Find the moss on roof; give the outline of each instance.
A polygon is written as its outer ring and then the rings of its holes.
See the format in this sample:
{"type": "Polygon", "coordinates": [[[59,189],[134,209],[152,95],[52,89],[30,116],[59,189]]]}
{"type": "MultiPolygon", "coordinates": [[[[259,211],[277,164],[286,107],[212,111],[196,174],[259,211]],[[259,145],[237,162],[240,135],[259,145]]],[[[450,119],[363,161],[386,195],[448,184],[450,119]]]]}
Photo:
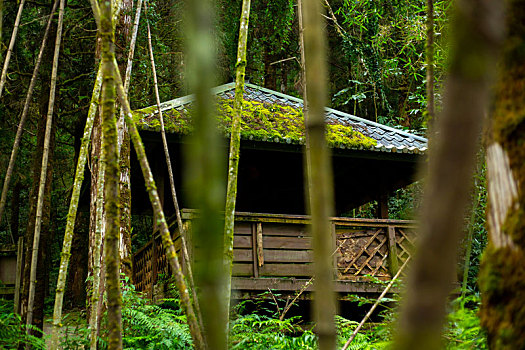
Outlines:
{"type": "MultiPolygon", "coordinates": [[[[304,117],[301,109],[274,103],[267,103],[245,100],[243,104],[243,110],[241,136],[243,139],[258,140],[286,140],[290,142],[301,142],[305,139],[304,117]]],[[[370,148],[376,145],[376,140],[366,136],[349,125],[337,124],[332,122],[327,125],[327,141],[329,145],[334,146],[357,147],[370,148]]],[[[190,134],[194,128],[191,118],[191,105],[186,109],[182,108],[178,109],[174,108],[163,113],[166,131],[171,133],[190,134]]],[[[218,111],[217,116],[219,129],[226,134],[230,132],[233,113],[233,99],[218,98],[217,105],[218,111]]],[[[160,131],[160,121],[155,107],[149,107],[135,112],[134,116],[139,128],[160,131]]]]}

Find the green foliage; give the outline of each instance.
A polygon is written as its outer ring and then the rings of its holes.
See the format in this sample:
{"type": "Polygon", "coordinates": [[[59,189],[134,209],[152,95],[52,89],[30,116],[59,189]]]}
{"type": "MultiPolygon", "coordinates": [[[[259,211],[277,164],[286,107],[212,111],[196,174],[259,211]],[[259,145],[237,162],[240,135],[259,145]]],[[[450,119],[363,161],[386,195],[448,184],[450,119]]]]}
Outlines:
{"type": "Polygon", "coordinates": [[[444,337],[446,341],[446,349],[488,349],[486,334],[481,325],[478,313],[481,302],[479,294],[473,294],[462,299],[458,298],[452,302],[453,311],[449,313],[447,317],[448,323],[445,329],[444,337]]]}
{"type": "MultiPolygon", "coordinates": [[[[19,315],[13,312],[13,303],[4,299],[0,299],[0,349],[16,349],[20,346],[28,345],[33,349],[45,349],[45,340],[32,335],[28,335],[26,331],[27,330],[26,325],[22,323],[19,315]]],[[[41,333],[41,330],[35,327],[30,327],[33,332],[41,333]]]]}
{"type": "Polygon", "coordinates": [[[192,341],[186,321],[186,317],[182,314],[179,304],[178,299],[172,299],[166,300],[164,304],[159,305],[151,304],[136,291],[132,285],[127,286],[123,286],[123,302],[122,313],[123,335],[123,345],[125,349],[191,349],[192,341]]]}

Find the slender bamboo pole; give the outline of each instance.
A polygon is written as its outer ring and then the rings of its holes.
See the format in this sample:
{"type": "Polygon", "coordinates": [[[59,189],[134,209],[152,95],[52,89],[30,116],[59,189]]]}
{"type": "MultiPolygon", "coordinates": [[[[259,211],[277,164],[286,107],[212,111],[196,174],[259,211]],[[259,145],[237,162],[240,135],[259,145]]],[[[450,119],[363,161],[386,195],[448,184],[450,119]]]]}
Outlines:
{"type": "MultiPolygon", "coordinates": [[[[170,187],[178,226],[181,239],[181,248],[183,253],[183,257],[186,262],[187,275],[192,294],[192,299],[197,319],[198,319],[201,332],[204,328],[202,322],[202,317],[193,277],[193,272],[191,266],[191,262],[188,256],[183,223],[177,197],[172,165],[167,142],[163,115],[160,105],[160,98],[153,50],[151,36],[151,30],[149,21],[147,21],[148,44],[153,76],[157,107],[161,126],[161,134],[170,183],[170,187]]],[[[147,18],[147,2],[144,2],[144,9],[145,15],[147,18]]]]}
{"type": "Polygon", "coordinates": [[[433,0],[427,0],[427,24],[426,59],[426,80],[427,114],[427,122],[432,123],[435,117],[434,88],[434,20],[434,7],[433,0]]]}
{"type": "Polygon", "coordinates": [[[99,292],[101,276],[101,256],[102,234],[105,225],[103,212],[104,200],[104,192],[105,188],[104,184],[105,172],[105,161],[103,155],[102,156],[98,172],[97,195],[95,240],[95,244],[93,248],[94,261],[93,266],[93,279],[91,301],[91,309],[89,322],[90,334],[90,350],[97,350],[98,322],[98,315],[99,317],[98,307],[100,296],[99,292]]]}
{"type": "Polygon", "coordinates": [[[346,350],[357,335],[360,330],[364,324],[369,318],[373,313],[383,298],[393,286],[395,282],[401,274],[404,269],[407,265],[411,257],[408,257],[395,275],[390,282],[385,288],[362,320],[356,328],[350,337],[341,350],[346,350]]]}
{"type": "Polygon", "coordinates": [[[44,191],[46,182],[49,151],[49,146],[51,137],[52,121],[53,116],[56,91],[56,87],[59,55],[62,36],[63,18],[64,14],[65,0],[60,1],[59,15],[55,45],[50,88],[50,93],[46,124],[46,128],[42,161],[40,180],[36,214],[35,228],[32,251],[29,292],[26,325],[32,325],[34,300],[36,285],[36,274],[42,217],[44,197],[44,191]]]}
{"type": "Polygon", "coordinates": [[[0,202],[0,223],[1,223],[7,199],[7,194],[18,153],[24,125],[28,114],[30,104],[42,59],[45,46],[46,46],[52,19],[59,1],[55,0],[45,29],[44,34],[33,72],[32,76],[26,97],[24,107],[17,130],[6,174],[4,181],[0,202]]]}
{"type": "Polygon", "coordinates": [[[63,299],[65,290],[71,248],[81,188],[84,177],[84,172],[87,161],[94,120],[97,112],[102,82],[102,69],[99,67],[93,90],[92,96],[80,149],[75,175],[72,194],[67,219],[61,256],[59,272],[56,289],[54,310],[53,317],[53,328],[52,339],[50,349],[57,349],[62,316],[63,299]]]}
{"type": "Polygon", "coordinates": [[[116,61],[113,61],[113,67],[117,84],[117,93],[126,118],[126,122],[130,131],[130,136],[139,160],[149,196],[161,235],[162,241],[170,267],[175,276],[177,288],[180,294],[182,307],[187,316],[188,323],[196,349],[204,349],[206,348],[191,301],[174,245],[167,225],[160,200],[153,177],[150,166],[146,157],[144,146],[132,117],[131,110],[122,82],[116,61]]]}
{"type": "Polygon", "coordinates": [[[16,40],[17,34],[19,27],[22,13],[25,2],[25,0],[21,0],[19,6],[19,7],[15,21],[13,31],[11,37],[9,46],[6,55],[2,72],[0,79],[0,97],[1,97],[4,89],[7,76],[7,72],[10,61],[11,56],[16,40]]]}
{"type": "Polygon", "coordinates": [[[326,92],[325,42],[320,3],[316,0],[305,0],[302,7],[303,13],[306,84],[308,100],[308,115],[305,119],[308,146],[306,150],[309,155],[306,164],[311,186],[309,190],[309,205],[312,219],[311,225],[314,253],[314,273],[316,277],[314,284],[315,295],[314,304],[314,313],[317,324],[316,328],[319,339],[319,346],[320,350],[336,348],[336,334],[334,322],[335,310],[335,295],[333,291],[333,260],[331,256],[333,241],[331,235],[331,228],[329,218],[333,211],[333,193],[330,154],[326,145],[325,134],[325,120],[324,108],[326,92]]]}
{"type": "MultiPolygon", "coordinates": [[[[224,254],[226,262],[227,276],[225,290],[225,300],[227,313],[230,308],[231,284],[233,265],[233,252],[234,234],[235,212],[237,191],[238,173],[238,167],[240,155],[240,144],[241,122],[243,107],[244,84],[245,76],[247,43],[250,9],[250,0],[243,0],[241,11],[236,70],[235,92],[234,103],[234,114],[232,122],[229,154],[228,175],[227,189],[225,209],[224,240],[224,254]]],[[[225,324],[228,325],[227,318],[225,324]]]]}

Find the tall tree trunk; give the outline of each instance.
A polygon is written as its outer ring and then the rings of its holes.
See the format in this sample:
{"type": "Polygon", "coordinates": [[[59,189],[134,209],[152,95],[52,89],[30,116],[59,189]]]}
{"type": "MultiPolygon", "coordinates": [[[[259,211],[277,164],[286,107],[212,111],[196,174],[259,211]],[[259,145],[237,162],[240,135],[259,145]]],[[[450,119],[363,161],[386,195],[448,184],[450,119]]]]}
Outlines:
{"type": "Polygon", "coordinates": [[[427,0],[427,27],[426,56],[426,82],[427,112],[427,116],[426,120],[431,123],[433,120],[435,115],[434,106],[435,106],[434,99],[434,11],[433,0],[427,0]]]}
{"type": "Polygon", "coordinates": [[[461,237],[465,208],[468,200],[477,147],[482,121],[490,96],[489,92],[496,61],[496,56],[501,36],[501,10],[499,2],[480,0],[464,0],[457,2],[453,46],[451,50],[450,72],[445,93],[445,101],[443,112],[436,121],[437,133],[431,149],[427,183],[422,205],[421,226],[418,238],[418,244],[408,281],[407,291],[403,299],[395,348],[400,349],[439,349],[441,344],[441,334],[447,297],[453,286],[453,278],[456,267],[457,248],[461,237]]]}
{"type": "Polygon", "coordinates": [[[34,300],[35,295],[39,244],[42,221],[44,198],[49,154],[53,120],[54,106],[56,94],[56,87],[58,64],[62,34],[62,30],[65,0],[61,0],[60,4],[54,53],[51,77],[50,91],[46,123],[46,131],[44,141],[42,162],[39,189],[36,212],[35,230],[33,240],[33,244],[31,262],[30,280],[26,324],[30,325],[32,324],[34,300]]]}
{"type": "Polygon", "coordinates": [[[112,16],[112,9],[113,1],[101,1],[100,6],[100,20],[99,35],[101,39],[103,80],[101,99],[102,140],[103,160],[105,168],[104,186],[106,221],[106,234],[104,247],[106,275],[106,287],[108,314],[107,318],[108,340],[108,349],[122,349],[121,299],[120,286],[119,255],[119,230],[120,226],[119,201],[119,188],[118,184],[119,178],[116,122],[115,113],[116,94],[115,87],[115,77],[118,67],[112,67],[115,56],[114,38],[115,32],[112,16]]]}
{"type": "MultiPolygon", "coordinates": [[[[132,276],[131,249],[131,195],[130,172],[130,142],[129,133],[121,113],[117,123],[118,135],[119,174],[120,212],[119,244],[120,266],[120,271],[131,280],[132,276]]],[[[123,63],[119,65],[119,70],[122,76],[127,70],[127,66],[124,59],[126,55],[126,49],[132,38],[130,31],[132,22],[131,15],[130,16],[133,5],[133,0],[122,0],[120,3],[120,13],[116,28],[116,51],[117,61],[123,63]]],[[[135,46],[135,41],[130,44],[135,46]]],[[[130,52],[135,49],[130,47],[130,52]]]]}
{"type": "Polygon", "coordinates": [[[9,185],[14,168],[16,159],[18,152],[25,122],[26,121],[31,101],[34,88],[36,82],[44,51],[47,41],[54,13],[58,4],[58,0],[55,0],[52,10],[45,29],[39,53],[37,58],[28,90],[22,114],[15,138],[4,182],[0,199],[0,224],[1,222],[6,203],[9,185]]]}
{"type": "Polygon", "coordinates": [[[200,289],[200,303],[202,310],[208,347],[212,349],[226,349],[226,325],[216,320],[223,320],[226,312],[223,293],[225,281],[223,222],[224,194],[225,185],[221,175],[225,169],[221,160],[225,158],[221,150],[220,141],[213,116],[215,111],[211,89],[214,84],[214,46],[212,10],[211,1],[191,1],[188,5],[189,11],[188,44],[189,82],[190,88],[195,94],[194,132],[190,147],[184,152],[187,156],[184,167],[191,195],[190,205],[199,210],[199,216],[192,225],[195,250],[195,272],[197,283],[200,289]]]}
{"type": "Polygon", "coordinates": [[[336,309],[333,285],[334,269],[332,256],[333,246],[332,233],[329,217],[333,215],[333,188],[331,156],[326,144],[325,133],[325,113],[324,109],[326,98],[326,51],[320,2],[313,0],[305,0],[301,8],[304,32],[304,39],[306,82],[306,88],[308,99],[308,115],[305,119],[305,127],[307,135],[307,172],[309,179],[309,210],[311,214],[311,230],[313,238],[314,258],[314,273],[316,277],[314,281],[314,316],[317,323],[316,330],[319,337],[319,349],[336,349],[336,334],[334,320],[336,309]]]}
{"type": "Polygon", "coordinates": [[[495,86],[495,100],[492,112],[491,128],[487,151],[488,188],[489,200],[488,212],[489,244],[484,254],[479,279],[479,284],[482,295],[482,306],[480,312],[482,325],[487,329],[489,348],[497,349],[522,349],[525,342],[525,308],[523,300],[523,291],[525,287],[525,158],[525,91],[523,87],[525,83],[525,67],[523,63],[525,59],[525,1],[521,0],[507,0],[506,23],[507,38],[503,48],[503,55],[499,68],[499,79],[495,86]]]}
{"type": "Polygon", "coordinates": [[[17,180],[13,189],[11,201],[11,213],[10,222],[11,234],[15,242],[19,241],[18,240],[19,232],[20,208],[20,194],[22,187],[21,181],[17,180]]]}
{"type": "Polygon", "coordinates": [[[5,85],[7,76],[7,72],[11,56],[16,40],[24,5],[26,0],[21,0],[19,6],[18,12],[16,17],[12,34],[7,53],[5,59],[2,72],[0,78],[0,96],[1,98],[5,85]]]}
{"type": "Polygon", "coordinates": [[[96,114],[102,81],[102,69],[99,68],[96,79],[85,128],[81,144],[75,175],[72,194],[67,219],[61,256],[60,266],[55,297],[55,302],[53,318],[53,335],[51,345],[52,350],[58,348],[58,337],[60,329],[62,314],[63,297],[65,290],[67,274],[73,237],[81,188],[84,177],[84,173],[94,121],[96,114]]]}
{"type": "MultiPolygon", "coordinates": [[[[228,169],[228,177],[225,210],[224,243],[224,253],[227,272],[227,276],[225,290],[225,302],[227,312],[230,308],[231,284],[233,265],[234,230],[238,175],[238,167],[240,155],[240,144],[241,122],[243,108],[245,71],[247,63],[246,60],[247,42],[250,10],[250,0],[243,0],[241,11],[240,25],[236,67],[235,94],[234,101],[234,114],[231,129],[230,145],[228,169]]],[[[226,317],[224,325],[228,326],[228,320],[226,317]]]]}

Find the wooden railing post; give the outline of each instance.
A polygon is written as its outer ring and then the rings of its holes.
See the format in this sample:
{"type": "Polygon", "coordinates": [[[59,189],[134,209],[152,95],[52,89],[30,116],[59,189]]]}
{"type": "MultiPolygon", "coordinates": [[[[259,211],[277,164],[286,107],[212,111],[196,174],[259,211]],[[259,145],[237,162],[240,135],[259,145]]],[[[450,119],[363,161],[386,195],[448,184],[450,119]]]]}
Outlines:
{"type": "Polygon", "coordinates": [[[397,245],[395,233],[395,227],[390,225],[388,227],[388,236],[389,258],[389,271],[392,276],[396,274],[399,269],[398,257],[397,252],[397,245]]]}
{"type": "Polygon", "coordinates": [[[158,275],[157,266],[157,259],[158,261],[157,252],[157,248],[156,239],[154,235],[152,245],[152,259],[151,274],[152,272],[151,281],[151,299],[155,298],[154,297],[154,288],[157,281],[157,273],[158,275]]]}

